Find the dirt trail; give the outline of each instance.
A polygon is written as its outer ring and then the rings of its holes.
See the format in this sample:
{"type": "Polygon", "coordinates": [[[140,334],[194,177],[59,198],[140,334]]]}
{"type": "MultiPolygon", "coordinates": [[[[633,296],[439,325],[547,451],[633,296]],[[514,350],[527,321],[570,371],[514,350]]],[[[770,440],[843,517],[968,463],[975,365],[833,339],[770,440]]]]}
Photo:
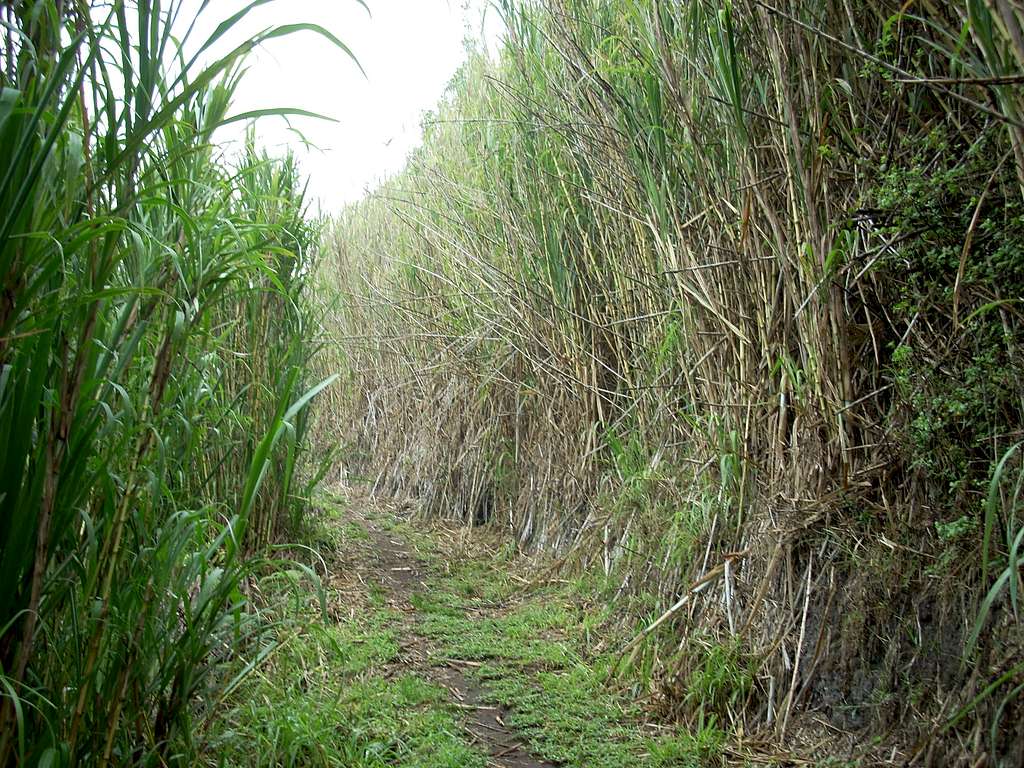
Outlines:
{"type": "Polygon", "coordinates": [[[389,672],[394,675],[412,668],[451,691],[454,705],[466,713],[465,726],[473,741],[489,754],[489,764],[498,768],[556,768],[556,764],[539,759],[531,754],[524,740],[508,726],[508,712],[504,707],[484,705],[482,689],[467,676],[462,665],[473,666],[473,662],[460,662],[450,659],[442,666],[433,665],[428,661],[432,642],[417,631],[418,617],[412,602],[413,595],[429,590],[425,581],[426,569],[403,539],[396,532],[384,530],[372,520],[353,516],[349,519],[365,529],[371,540],[369,562],[361,563],[363,581],[379,584],[385,591],[387,604],[403,617],[400,630],[400,656],[389,672]]]}

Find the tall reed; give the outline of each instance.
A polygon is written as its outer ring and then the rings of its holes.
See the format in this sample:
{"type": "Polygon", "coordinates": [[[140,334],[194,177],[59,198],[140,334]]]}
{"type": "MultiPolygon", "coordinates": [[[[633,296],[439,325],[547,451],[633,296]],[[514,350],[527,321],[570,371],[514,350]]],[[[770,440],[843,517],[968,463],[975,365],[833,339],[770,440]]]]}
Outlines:
{"type": "Polygon", "coordinates": [[[651,693],[683,719],[713,718],[763,743],[794,744],[816,738],[870,750],[871,724],[898,723],[879,748],[942,764],[973,764],[983,751],[1012,765],[1022,752],[1019,624],[1002,588],[989,603],[982,649],[967,635],[996,570],[981,565],[1017,540],[978,536],[984,518],[1013,519],[1012,504],[984,512],[985,490],[999,460],[1024,427],[1019,338],[1024,266],[1021,227],[1021,10],[998,0],[955,3],[557,0],[546,4],[501,1],[508,36],[497,62],[475,52],[456,78],[405,172],[341,215],[323,278],[341,297],[335,324],[346,376],[332,403],[332,416],[346,426],[347,460],[382,492],[416,497],[427,514],[505,525],[524,545],[552,548],[569,564],[606,573],[617,599],[654,592],[658,609],[626,617],[644,629],[623,653],[651,693]],[[954,712],[983,695],[953,726],[954,712]],[[727,657],[737,674],[715,672],[727,657]]]}
{"type": "Polygon", "coordinates": [[[306,409],[309,399],[310,311],[305,296],[317,232],[305,217],[302,188],[293,162],[268,159],[252,148],[233,159],[211,141],[215,130],[235,120],[230,104],[247,53],[267,40],[303,30],[338,40],[314,24],[272,27],[218,56],[243,14],[222,19],[203,40],[178,1],[78,2],[30,0],[4,4],[4,72],[0,80],[0,368],[0,649],[0,764],[51,765],[189,763],[191,718],[212,708],[226,685],[224,660],[260,654],[266,627],[246,599],[247,576],[264,566],[267,543],[301,515],[306,409]]]}

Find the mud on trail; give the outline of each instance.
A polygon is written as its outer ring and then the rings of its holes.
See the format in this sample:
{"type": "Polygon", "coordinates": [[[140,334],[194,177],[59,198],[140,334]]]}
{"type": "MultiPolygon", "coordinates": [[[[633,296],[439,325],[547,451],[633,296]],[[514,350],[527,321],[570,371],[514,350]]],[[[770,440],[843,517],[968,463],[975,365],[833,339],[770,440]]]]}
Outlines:
{"type": "Polygon", "coordinates": [[[358,512],[370,503],[364,499],[355,506],[349,506],[342,519],[365,528],[371,545],[361,565],[365,581],[375,581],[384,591],[385,603],[402,616],[399,626],[399,656],[389,664],[386,675],[415,670],[428,679],[441,685],[450,692],[453,706],[465,712],[464,726],[471,741],[488,755],[488,764],[497,768],[556,768],[556,764],[538,758],[529,751],[525,738],[509,727],[510,711],[500,704],[485,705],[483,688],[467,676],[465,668],[481,666],[479,662],[444,657],[436,646],[419,629],[416,597],[431,590],[425,580],[430,567],[422,558],[414,555],[409,544],[393,526],[386,529],[373,519],[358,512]]]}

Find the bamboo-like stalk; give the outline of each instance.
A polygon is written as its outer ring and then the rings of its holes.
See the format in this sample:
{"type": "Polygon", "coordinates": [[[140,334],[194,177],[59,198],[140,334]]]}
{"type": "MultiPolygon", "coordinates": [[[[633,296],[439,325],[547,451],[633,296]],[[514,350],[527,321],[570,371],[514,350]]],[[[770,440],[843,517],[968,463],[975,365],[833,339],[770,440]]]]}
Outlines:
{"type": "MultiPolygon", "coordinates": [[[[575,568],[599,567],[618,581],[612,595],[653,592],[661,614],[725,561],[730,579],[693,597],[631,650],[639,668],[658,657],[657,680],[682,715],[696,720],[718,704],[693,701],[685,681],[701,678],[708,645],[741,649],[754,679],[714,714],[751,732],[793,734],[802,706],[831,706],[825,688],[856,700],[851,669],[884,681],[898,702],[934,678],[900,679],[896,660],[921,659],[928,639],[906,639],[918,610],[943,616],[930,631],[940,635],[975,623],[964,607],[991,588],[980,568],[931,575],[930,562],[980,562],[968,536],[947,545],[935,531],[960,517],[977,524],[977,490],[1024,423],[1018,367],[1020,259],[996,245],[1016,240],[1017,195],[1005,191],[1022,166],[1013,151],[1021,106],[1018,9],[1009,3],[763,2],[560,0],[544,4],[499,2],[509,32],[498,61],[472,54],[404,172],[340,216],[319,278],[338,297],[332,363],[346,372],[318,431],[343,425],[353,471],[371,474],[376,492],[416,498],[425,512],[471,523],[496,519],[524,544],[556,550],[575,568]],[[957,329],[949,298],[973,212],[985,208],[992,234],[960,316],[975,313],[977,340],[957,329]],[[957,498],[932,466],[946,460],[914,443],[926,427],[966,446],[957,498]],[[921,418],[958,398],[946,385],[968,369],[1001,382],[976,385],[976,419],[946,410],[922,426],[921,418]],[[927,357],[907,381],[897,348],[927,357]],[[883,633],[890,652],[877,651],[872,630],[883,633]],[[833,568],[845,586],[833,597],[833,568]],[[952,270],[937,254],[956,254],[952,270]]],[[[925,735],[946,702],[931,699],[925,717],[897,703],[884,711],[907,727],[900,748],[925,735]]],[[[1013,657],[1010,623],[989,648],[1013,657]]],[[[1000,742],[1009,762],[1024,737],[1018,728],[1000,742]]],[[[955,657],[933,662],[969,688],[955,657]]],[[[961,735],[997,716],[994,698],[961,735]]],[[[973,763],[951,740],[936,754],[973,763]]]]}

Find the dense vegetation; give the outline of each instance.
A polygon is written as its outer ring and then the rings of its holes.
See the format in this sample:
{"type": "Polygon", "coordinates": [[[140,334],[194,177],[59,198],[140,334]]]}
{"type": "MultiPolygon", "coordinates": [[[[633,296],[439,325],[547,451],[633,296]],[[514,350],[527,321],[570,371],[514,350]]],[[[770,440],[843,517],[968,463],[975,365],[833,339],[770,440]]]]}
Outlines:
{"type": "Polygon", "coordinates": [[[1024,11],[1006,0],[824,2],[812,1],[502,0],[508,36],[497,60],[471,53],[405,172],[341,217],[322,280],[341,297],[336,320],[343,385],[331,395],[332,421],[347,428],[346,462],[373,479],[376,491],[417,498],[427,514],[505,526],[522,544],[558,553],[566,567],[601,573],[621,619],[645,629],[625,649],[618,672],[661,704],[665,714],[697,728],[713,722],[748,744],[783,745],[803,758],[845,753],[937,765],[1018,765],[1024,758],[1024,649],[1019,614],[1024,531],[1020,515],[1024,395],[1020,347],[1024,278],[1024,11]]]}
{"type": "Polygon", "coordinates": [[[305,29],[334,38],[319,28],[299,24],[267,30],[234,49],[222,45],[240,17],[221,19],[203,9],[209,37],[172,2],[74,2],[33,0],[2,4],[3,72],[0,76],[0,549],[0,765],[192,764],[201,727],[220,701],[274,645],[266,622],[249,597],[250,576],[274,567],[269,546],[303,516],[305,484],[317,477],[307,460],[307,404],[318,389],[308,374],[315,317],[306,294],[318,231],[304,216],[303,187],[292,161],[269,159],[250,142],[242,152],[228,155],[210,142],[216,128],[255,115],[231,115],[230,103],[247,53],[265,40],[305,29]]]}
{"type": "Polygon", "coordinates": [[[248,53],[267,40],[311,32],[348,51],[330,31],[291,20],[235,47],[227,43],[254,2],[221,19],[222,4],[148,0],[23,0],[0,6],[0,765],[482,765],[486,754],[467,740],[436,669],[458,658],[539,756],[573,765],[690,765],[737,759],[1011,766],[1024,764],[1024,636],[1022,625],[1024,384],[1020,345],[1024,288],[1024,11],[1010,0],[778,0],[497,0],[508,32],[497,59],[472,49],[404,172],[340,217],[320,261],[321,226],[308,216],[295,161],[266,156],[252,136],[234,152],[217,146],[218,129],[289,109],[234,114],[231,104],[248,53]],[[369,476],[377,493],[413,499],[425,515],[496,528],[505,541],[470,558],[447,529],[423,540],[429,576],[384,596],[366,574],[396,571],[377,523],[331,500],[313,521],[308,500],[338,447],[346,471],[369,476]],[[396,677],[407,641],[428,651],[396,677]],[[520,561],[512,544],[553,559],[520,561]],[[325,310],[334,342],[320,350],[325,310]],[[320,419],[308,408],[323,393],[320,419]]]}

